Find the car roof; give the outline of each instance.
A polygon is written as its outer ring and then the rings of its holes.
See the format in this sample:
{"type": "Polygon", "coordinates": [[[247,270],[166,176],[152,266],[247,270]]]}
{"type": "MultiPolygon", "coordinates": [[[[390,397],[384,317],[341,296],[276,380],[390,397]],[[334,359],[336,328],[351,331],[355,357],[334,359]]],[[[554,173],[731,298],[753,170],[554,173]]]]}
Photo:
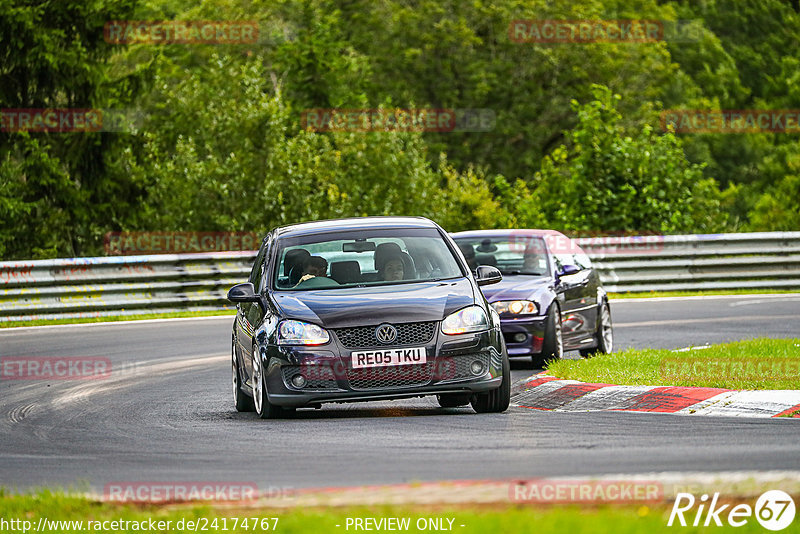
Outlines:
{"type": "Polygon", "coordinates": [[[366,228],[375,229],[408,228],[428,228],[435,229],[439,227],[432,220],[422,217],[371,216],[364,217],[333,219],[299,223],[278,227],[273,230],[276,236],[285,237],[337,231],[357,230],[366,228]]]}
{"type": "Polygon", "coordinates": [[[455,239],[460,238],[495,237],[499,237],[511,235],[535,236],[539,237],[552,236],[562,236],[567,237],[562,233],[555,230],[543,229],[493,229],[491,230],[474,230],[458,232],[449,234],[455,239]]]}

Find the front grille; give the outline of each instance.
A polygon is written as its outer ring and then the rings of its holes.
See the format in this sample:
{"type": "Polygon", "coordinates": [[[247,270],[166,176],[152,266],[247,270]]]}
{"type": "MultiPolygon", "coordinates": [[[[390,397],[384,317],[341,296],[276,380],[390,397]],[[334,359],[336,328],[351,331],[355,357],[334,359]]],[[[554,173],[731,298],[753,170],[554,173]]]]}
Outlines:
{"type": "Polygon", "coordinates": [[[397,337],[394,342],[387,344],[378,343],[375,333],[378,325],[362,327],[343,328],[334,330],[335,335],[343,346],[350,349],[390,346],[423,345],[431,341],[436,329],[437,322],[418,322],[392,325],[397,329],[397,337]]]}
{"type": "Polygon", "coordinates": [[[339,388],[332,368],[325,365],[302,366],[296,365],[285,365],[281,367],[281,371],[284,382],[288,388],[299,389],[291,384],[291,378],[298,374],[302,374],[306,377],[307,381],[306,385],[300,389],[307,390],[326,390],[339,388]]]}
{"type": "Polygon", "coordinates": [[[364,390],[397,387],[410,387],[428,384],[433,376],[433,362],[428,362],[420,365],[406,365],[375,367],[352,369],[347,370],[348,379],[352,388],[358,390],[364,390]]]}
{"type": "Polygon", "coordinates": [[[477,378],[471,371],[471,363],[477,360],[481,362],[485,373],[488,369],[490,359],[490,355],[488,351],[484,351],[477,353],[439,358],[439,362],[436,369],[436,380],[443,382],[461,381],[477,378]]]}

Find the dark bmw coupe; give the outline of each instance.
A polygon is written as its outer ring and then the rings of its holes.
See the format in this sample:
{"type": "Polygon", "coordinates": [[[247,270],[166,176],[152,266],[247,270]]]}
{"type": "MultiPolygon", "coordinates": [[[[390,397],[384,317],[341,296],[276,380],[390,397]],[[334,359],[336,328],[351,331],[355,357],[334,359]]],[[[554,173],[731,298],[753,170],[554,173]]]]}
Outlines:
{"type": "Polygon", "coordinates": [[[537,367],[544,366],[548,360],[562,358],[564,351],[579,350],[582,356],[587,357],[599,352],[610,353],[613,348],[613,332],[610,308],[607,295],[589,258],[574,241],[558,232],[549,230],[492,230],[463,232],[452,235],[472,270],[481,266],[497,267],[503,275],[503,281],[482,291],[500,316],[502,330],[510,356],[530,356],[537,367]]]}
{"type": "Polygon", "coordinates": [[[230,288],[228,299],[238,304],[232,339],[232,375],[234,400],[237,411],[256,411],[261,418],[277,418],[299,407],[318,407],[323,403],[397,399],[435,395],[443,408],[471,404],[476,412],[503,412],[510,400],[510,367],[497,313],[491,308],[478,286],[500,282],[502,276],[496,268],[488,266],[472,271],[452,239],[436,224],[424,218],[369,217],[304,223],[273,229],[263,240],[248,281],[230,288]]]}

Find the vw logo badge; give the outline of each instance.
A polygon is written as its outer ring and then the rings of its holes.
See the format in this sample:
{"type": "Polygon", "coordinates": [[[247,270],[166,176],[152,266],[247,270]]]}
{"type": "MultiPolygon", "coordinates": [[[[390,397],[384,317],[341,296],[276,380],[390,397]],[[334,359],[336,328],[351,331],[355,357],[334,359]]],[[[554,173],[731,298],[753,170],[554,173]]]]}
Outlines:
{"type": "Polygon", "coordinates": [[[376,328],[375,334],[378,341],[385,344],[394,342],[397,337],[397,331],[395,327],[390,324],[383,324],[376,328]]]}

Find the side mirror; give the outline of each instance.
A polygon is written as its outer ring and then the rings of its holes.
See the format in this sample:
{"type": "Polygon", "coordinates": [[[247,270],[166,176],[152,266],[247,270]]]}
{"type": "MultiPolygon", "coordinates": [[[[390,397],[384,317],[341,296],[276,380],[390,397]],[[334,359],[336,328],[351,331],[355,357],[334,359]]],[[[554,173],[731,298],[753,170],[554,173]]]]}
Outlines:
{"type": "Polygon", "coordinates": [[[234,286],[230,289],[227,295],[227,299],[234,303],[255,302],[261,302],[261,296],[255,293],[254,285],[250,282],[244,282],[246,283],[241,283],[234,286]]]}
{"type": "Polygon", "coordinates": [[[558,272],[558,277],[572,275],[577,273],[581,270],[578,266],[572,265],[563,265],[558,272]]]}
{"type": "Polygon", "coordinates": [[[502,274],[496,267],[484,265],[477,266],[476,275],[478,286],[483,286],[497,283],[502,280],[502,274]]]}

